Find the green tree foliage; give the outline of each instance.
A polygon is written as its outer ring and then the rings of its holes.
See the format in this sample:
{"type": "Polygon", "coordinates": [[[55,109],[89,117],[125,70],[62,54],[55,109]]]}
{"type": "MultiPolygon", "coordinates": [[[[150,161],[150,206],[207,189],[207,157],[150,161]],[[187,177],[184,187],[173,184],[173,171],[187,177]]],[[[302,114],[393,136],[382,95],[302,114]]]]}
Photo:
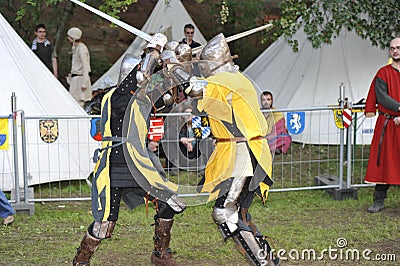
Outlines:
{"type": "MultiPolygon", "coordinates": [[[[354,31],[364,39],[369,39],[374,46],[387,47],[391,39],[400,34],[400,4],[399,0],[376,0],[372,1],[362,0],[285,0],[281,2],[281,19],[273,21],[275,28],[273,39],[283,34],[295,51],[297,51],[298,42],[292,36],[302,27],[313,47],[319,47],[325,43],[330,44],[333,38],[337,37],[340,31],[344,28],[350,31],[354,31]]],[[[272,37],[267,35],[267,39],[272,37]]]]}
{"type": "MultiPolygon", "coordinates": [[[[71,17],[75,4],[73,4],[68,0],[16,0],[12,0],[8,1],[0,1],[0,10],[5,13],[5,15],[14,28],[27,43],[31,42],[35,25],[41,23],[45,23],[48,28],[58,30],[60,27],[64,17],[71,17]]],[[[137,2],[137,0],[89,0],[85,1],[82,1],[114,17],[119,18],[118,15],[121,11],[124,12],[130,4],[137,2]]],[[[64,20],[64,24],[69,22],[64,20]]]]}
{"type": "MultiPolygon", "coordinates": [[[[227,37],[266,24],[264,17],[271,12],[271,3],[276,1],[268,0],[253,0],[249,1],[235,0],[222,0],[214,6],[210,13],[214,15],[216,19],[214,24],[216,28],[212,31],[217,33],[222,32],[227,37]]],[[[265,49],[265,46],[261,45],[262,35],[258,34],[254,34],[230,43],[229,44],[232,54],[238,54],[239,58],[235,61],[243,70],[261,51],[265,49]]]]}

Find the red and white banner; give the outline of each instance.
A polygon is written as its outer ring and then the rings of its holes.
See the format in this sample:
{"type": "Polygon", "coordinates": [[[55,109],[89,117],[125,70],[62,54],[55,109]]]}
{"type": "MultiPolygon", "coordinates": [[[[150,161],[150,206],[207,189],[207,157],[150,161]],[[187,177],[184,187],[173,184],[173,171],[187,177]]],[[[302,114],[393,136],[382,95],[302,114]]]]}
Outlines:
{"type": "Polygon", "coordinates": [[[164,134],[164,123],[163,118],[153,117],[151,118],[150,119],[150,125],[148,135],[148,139],[152,141],[157,141],[161,140],[164,134]]]}
{"type": "Polygon", "coordinates": [[[343,124],[345,128],[347,128],[351,125],[352,121],[352,113],[351,109],[344,109],[343,112],[343,124]]]}

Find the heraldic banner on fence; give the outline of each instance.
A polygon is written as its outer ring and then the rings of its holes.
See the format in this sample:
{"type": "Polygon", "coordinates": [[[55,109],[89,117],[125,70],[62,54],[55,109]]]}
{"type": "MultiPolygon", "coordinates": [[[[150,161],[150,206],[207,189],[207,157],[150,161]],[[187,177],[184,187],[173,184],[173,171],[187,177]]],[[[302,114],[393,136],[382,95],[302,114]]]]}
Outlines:
{"type": "Polygon", "coordinates": [[[9,148],[9,133],[8,118],[0,118],[0,150],[8,150],[9,148]]]}

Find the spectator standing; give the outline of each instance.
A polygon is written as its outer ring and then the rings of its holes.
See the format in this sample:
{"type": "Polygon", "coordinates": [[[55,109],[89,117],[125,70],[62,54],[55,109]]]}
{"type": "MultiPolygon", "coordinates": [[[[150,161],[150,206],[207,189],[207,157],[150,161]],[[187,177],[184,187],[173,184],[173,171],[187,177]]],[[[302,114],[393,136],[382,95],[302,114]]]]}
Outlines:
{"type": "Polygon", "coordinates": [[[82,32],[79,28],[73,27],[68,30],[67,34],[68,40],[72,46],[72,56],[71,69],[70,73],[67,78],[67,81],[70,86],[68,91],[83,109],[85,102],[91,100],[92,93],[91,88],[90,74],[91,70],[90,63],[90,56],[89,51],[87,47],[81,40],[82,32]]]}
{"type": "Polygon", "coordinates": [[[14,216],[15,212],[13,208],[3,192],[0,189],[0,217],[3,218],[3,225],[10,225],[14,220],[14,216]]]}
{"type": "MultiPolygon", "coordinates": [[[[184,27],[184,31],[185,39],[184,37],[180,43],[181,44],[187,44],[192,49],[196,48],[201,46],[201,44],[193,40],[193,38],[195,30],[194,26],[191,24],[186,24],[184,27]]],[[[193,68],[192,73],[196,76],[201,76],[198,66],[197,62],[193,62],[193,68]]],[[[193,54],[190,52],[190,61],[196,61],[200,58],[198,58],[198,54],[193,54]]],[[[183,45],[181,48],[177,48],[177,52],[180,50],[185,50],[183,45]]],[[[187,61],[189,58],[188,58],[184,60],[187,61]]]]}
{"type": "Polygon", "coordinates": [[[392,63],[379,69],[371,84],[366,102],[365,111],[366,117],[371,117],[375,115],[377,103],[379,115],[375,124],[374,135],[371,143],[370,154],[365,178],[365,182],[376,183],[375,190],[373,196],[373,205],[368,208],[368,212],[373,213],[381,211],[384,207],[384,202],[390,185],[400,185],[400,179],[398,165],[400,158],[400,62],[400,37],[395,37],[390,43],[389,51],[392,59],[392,63]]]}
{"type": "Polygon", "coordinates": [[[57,56],[53,46],[52,45],[48,39],[46,39],[47,29],[45,25],[43,24],[38,24],[35,28],[35,35],[36,37],[33,41],[31,47],[32,50],[46,66],[53,74],[57,79],[58,77],[58,69],[57,56]]]}
{"type": "MultiPolygon", "coordinates": [[[[201,44],[193,40],[193,36],[194,36],[195,29],[193,25],[189,23],[184,26],[184,31],[185,39],[184,37],[180,43],[181,44],[188,44],[192,49],[197,47],[201,46],[201,44]]],[[[193,55],[193,57],[196,57],[196,55],[193,55]]]]}
{"type": "MultiPolygon", "coordinates": [[[[275,152],[275,154],[287,153],[292,141],[291,137],[288,133],[285,123],[284,115],[280,112],[264,112],[263,114],[267,121],[269,127],[267,137],[271,152],[275,152]]],[[[268,91],[264,91],[260,96],[261,104],[262,109],[275,109],[273,106],[273,97],[272,93],[268,91]]]]}
{"type": "Polygon", "coordinates": [[[188,159],[194,159],[199,158],[200,154],[199,146],[198,145],[197,140],[194,136],[194,133],[192,127],[192,118],[195,117],[191,114],[192,112],[192,108],[190,107],[186,107],[188,108],[184,108],[183,112],[186,113],[190,113],[190,115],[185,115],[184,118],[186,120],[180,132],[179,137],[180,141],[179,145],[181,150],[185,155],[188,159]]]}

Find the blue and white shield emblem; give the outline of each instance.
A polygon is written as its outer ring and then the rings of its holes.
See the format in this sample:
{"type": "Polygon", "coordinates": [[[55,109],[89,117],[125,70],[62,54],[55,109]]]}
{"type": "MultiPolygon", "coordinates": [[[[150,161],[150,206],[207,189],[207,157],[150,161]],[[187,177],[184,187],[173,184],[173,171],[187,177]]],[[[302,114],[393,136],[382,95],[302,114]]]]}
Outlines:
{"type": "Polygon", "coordinates": [[[209,124],[208,118],[204,116],[196,116],[192,118],[192,128],[194,133],[194,137],[198,139],[204,139],[210,136],[211,132],[211,130],[209,124]]]}
{"type": "Polygon", "coordinates": [[[286,122],[286,126],[290,134],[298,134],[302,133],[305,127],[305,112],[289,112],[287,113],[286,122]]]}

